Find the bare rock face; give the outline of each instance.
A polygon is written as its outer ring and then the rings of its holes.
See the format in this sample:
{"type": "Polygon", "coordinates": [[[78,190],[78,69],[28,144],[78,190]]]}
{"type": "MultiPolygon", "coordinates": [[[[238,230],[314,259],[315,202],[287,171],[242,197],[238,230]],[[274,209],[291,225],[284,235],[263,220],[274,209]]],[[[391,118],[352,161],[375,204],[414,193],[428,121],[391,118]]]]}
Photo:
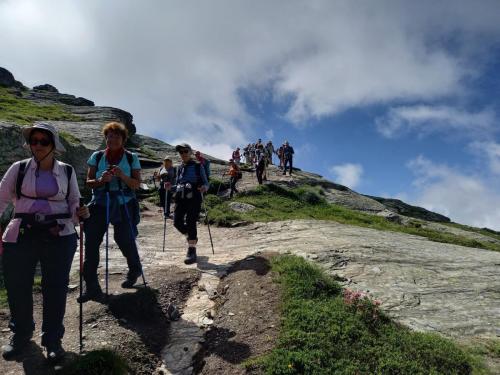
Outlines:
{"type": "Polygon", "coordinates": [[[370,196],[367,195],[368,198],[375,200],[381,203],[385,206],[390,210],[395,213],[428,221],[441,222],[451,222],[450,218],[440,214],[427,210],[424,208],[410,205],[405,203],[400,200],[370,196]]]}
{"type": "Polygon", "coordinates": [[[11,72],[4,68],[0,67],[0,86],[7,87],[9,87],[22,88],[23,86],[21,82],[15,80],[15,79],[11,72]]]}

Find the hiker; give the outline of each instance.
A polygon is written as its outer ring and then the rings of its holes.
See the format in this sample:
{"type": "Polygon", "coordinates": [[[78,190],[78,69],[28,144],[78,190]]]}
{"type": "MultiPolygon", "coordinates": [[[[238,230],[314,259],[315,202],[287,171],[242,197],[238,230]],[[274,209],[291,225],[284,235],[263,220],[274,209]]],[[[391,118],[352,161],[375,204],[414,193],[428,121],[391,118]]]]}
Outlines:
{"type": "Polygon", "coordinates": [[[106,144],[106,149],[94,152],[87,161],[88,167],[86,185],[92,189],[92,198],[88,206],[93,219],[88,221],[85,225],[85,259],[83,267],[83,275],[87,289],[79,301],[83,303],[92,300],[99,301],[102,297],[102,291],[98,281],[97,269],[99,264],[99,248],[108,229],[109,223],[113,224],[115,241],[127,261],[128,271],[126,278],[120,286],[131,289],[143,272],[135,240],[137,233],[137,226],[140,220],[139,205],[134,191],[139,188],[141,177],[141,166],[137,155],[123,148],[128,138],[128,129],[120,122],[109,122],[102,129],[106,144]]]}
{"type": "Polygon", "coordinates": [[[159,212],[163,212],[166,218],[170,218],[171,216],[170,210],[172,194],[172,187],[174,186],[176,177],[176,170],[172,164],[172,160],[166,156],[164,159],[164,163],[162,167],[156,172],[155,172],[157,180],[160,182],[159,187],[159,194],[161,208],[159,212]]]}
{"type": "Polygon", "coordinates": [[[236,186],[237,181],[242,178],[242,174],[240,169],[233,159],[230,159],[229,162],[230,169],[229,169],[228,173],[230,177],[230,196],[228,197],[232,198],[234,194],[239,192],[236,186]]]}
{"type": "Polygon", "coordinates": [[[211,173],[210,168],[210,160],[203,157],[200,151],[196,151],[195,155],[196,159],[204,168],[207,179],[209,178],[211,173]]]}
{"type": "Polygon", "coordinates": [[[265,167],[265,154],[264,149],[262,144],[260,144],[256,151],[256,158],[255,162],[256,174],[258,182],[261,185],[263,182],[263,175],[265,167]]]}
{"type": "Polygon", "coordinates": [[[255,145],[254,144],[250,144],[249,146],[250,164],[251,164],[255,163],[255,159],[256,155],[255,145]]]}
{"type": "Polygon", "coordinates": [[[182,160],[181,164],[178,168],[175,190],[175,200],[176,204],[174,214],[174,225],[182,234],[186,235],[188,248],[186,257],[183,263],[188,264],[195,263],[197,258],[196,252],[197,236],[197,222],[201,208],[204,193],[208,191],[209,185],[205,170],[200,163],[193,159],[192,150],[191,146],[186,143],[182,143],[176,146],[176,150],[179,154],[182,160]]]}
{"type": "Polygon", "coordinates": [[[243,155],[245,160],[245,164],[251,164],[250,157],[250,151],[249,153],[250,148],[250,144],[247,145],[247,146],[243,148],[243,155]]]}
{"type": "Polygon", "coordinates": [[[275,152],[274,147],[271,140],[269,140],[265,147],[267,152],[268,163],[272,165],[273,165],[272,157],[274,153],[275,152]]]}
{"type": "Polygon", "coordinates": [[[289,165],[290,170],[289,175],[291,176],[292,175],[293,163],[293,158],[294,150],[292,146],[290,146],[288,141],[285,141],[283,151],[284,167],[283,171],[283,175],[285,175],[287,170],[287,165],[289,165]]]}
{"type": "Polygon", "coordinates": [[[89,218],[89,211],[87,207],[79,207],[80,194],[76,174],[73,167],[56,159],[54,155],[65,151],[55,128],[51,124],[39,123],[32,126],[23,128],[24,147],[31,151],[32,158],[13,163],[0,182],[0,217],[10,202],[15,206],[14,214],[3,235],[3,272],[11,316],[9,327],[13,333],[9,344],[3,346],[2,355],[7,360],[12,359],[26,348],[32,338],[35,327],[33,316],[33,298],[32,291],[36,266],[40,261],[43,308],[43,316],[41,345],[46,348],[48,361],[55,364],[66,354],[61,344],[65,330],[63,320],[65,313],[70,269],[77,245],[77,236],[74,226],[83,218],[89,218]]]}
{"type": "Polygon", "coordinates": [[[283,169],[284,165],[284,155],[283,150],[285,145],[283,143],[278,149],[276,152],[277,155],[279,159],[280,164],[279,165],[279,169],[283,169]]]}
{"type": "Polygon", "coordinates": [[[240,164],[241,158],[240,152],[240,148],[238,146],[235,151],[233,151],[232,155],[232,159],[237,166],[241,165],[240,164]]]}

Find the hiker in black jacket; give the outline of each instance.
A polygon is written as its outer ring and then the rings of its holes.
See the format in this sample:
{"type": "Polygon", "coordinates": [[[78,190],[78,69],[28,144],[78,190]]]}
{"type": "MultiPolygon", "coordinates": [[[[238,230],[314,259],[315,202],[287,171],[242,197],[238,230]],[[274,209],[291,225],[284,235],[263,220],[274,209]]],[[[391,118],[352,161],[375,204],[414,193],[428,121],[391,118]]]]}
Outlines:
{"type": "Polygon", "coordinates": [[[172,194],[172,189],[175,183],[176,177],[176,169],[172,165],[172,160],[166,156],[164,159],[164,164],[155,174],[156,179],[160,182],[159,188],[159,192],[160,204],[161,208],[160,211],[163,212],[166,218],[170,218],[171,215],[170,210],[172,194]]]}
{"type": "Polygon", "coordinates": [[[291,176],[292,175],[293,165],[293,160],[294,150],[292,146],[290,146],[288,141],[285,141],[284,147],[283,150],[284,166],[283,175],[285,175],[287,170],[287,165],[289,165],[290,170],[289,175],[291,176]]]}

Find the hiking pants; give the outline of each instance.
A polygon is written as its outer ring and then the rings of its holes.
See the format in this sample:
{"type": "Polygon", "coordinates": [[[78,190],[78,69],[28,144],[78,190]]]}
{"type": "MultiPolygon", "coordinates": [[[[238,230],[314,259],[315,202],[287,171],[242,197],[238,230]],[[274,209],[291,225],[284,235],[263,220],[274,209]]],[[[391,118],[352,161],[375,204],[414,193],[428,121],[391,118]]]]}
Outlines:
{"type": "Polygon", "coordinates": [[[57,342],[62,339],[65,331],[63,320],[65,313],[70,269],[77,245],[77,238],[76,233],[65,236],[53,236],[36,234],[26,229],[25,233],[19,235],[17,243],[3,243],[4,250],[3,259],[3,270],[11,317],[9,327],[16,335],[32,337],[35,326],[33,318],[33,289],[34,277],[37,263],[40,262],[42,278],[43,320],[42,327],[42,345],[47,346],[57,342]]]}
{"type": "Polygon", "coordinates": [[[230,198],[232,198],[235,192],[239,192],[238,191],[236,188],[237,178],[235,176],[231,176],[230,179],[230,198]]]}
{"type": "Polygon", "coordinates": [[[286,158],[284,161],[284,170],[283,174],[286,174],[287,168],[287,164],[289,165],[290,171],[290,175],[292,174],[293,164],[293,158],[286,158]]]}
{"type": "MultiPolygon", "coordinates": [[[[98,282],[97,271],[100,256],[99,249],[107,229],[106,216],[106,208],[98,205],[91,205],[90,208],[91,219],[85,221],[85,259],[83,269],[83,276],[88,287],[92,287],[97,286],[98,282]]],[[[120,204],[121,221],[113,225],[114,229],[114,239],[126,260],[128,265],[130,275],[137,275],[141,273],[142,268],[135,240],[132,236],[130,225],[132,225],[134,232],[134,237],[138,234],[137,227],[133,222],[128,222],[124,206],[120,204]]],[[[132,201],[129,201],[128,206],[130,215],[132,215],[132,201]]]]}
{"type": "Polygon", "coordinates": [[[170,210],[172,197],[172,193],[171,191],[167,191],[166,204],[166,211],[165,208],[165,194],[166,190],[164,189],[159,189],[160,205],[164,211],[165,216],[167,216],[170,214],[170,210]]]}
{"type": "Polygon", "coordinates": [[[174,214],[174,225],[178,230],[181,234],[187,235],[187,240],[197,240],[197,220],[198,220],[202,202],[201,193],[195,191],[191,199],[178,199],[176,202],[174,214]]]}

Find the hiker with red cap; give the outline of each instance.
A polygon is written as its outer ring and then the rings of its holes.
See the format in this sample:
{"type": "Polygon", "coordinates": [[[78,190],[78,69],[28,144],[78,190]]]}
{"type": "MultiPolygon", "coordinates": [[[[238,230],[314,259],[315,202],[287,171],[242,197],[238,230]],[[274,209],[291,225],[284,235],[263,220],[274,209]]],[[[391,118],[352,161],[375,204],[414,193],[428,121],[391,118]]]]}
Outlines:
{"type": "Polygon", "coordinates": [[[207,179],[210,177],[210,160],[203,157],[200,151],[196,151],[195,154],[196,160],[202,165],[205,170],[205,172],[207,179]]]}
{"type": "Polygon", "coordinates": [[[63,323],[65,312],[70,270],[77,245],[77,235],[75,229],[81,218],[89,218],[89,211],[87,207],[80,207],[80,195],[76,174],[73,167],[56,159],[55,155],[65,151],[55,127],[46,123],[39,123],[32,126],[23,128],[24,145],[32,154],[32,158],[16,162],[7,170],[0,183],[0,217],[10,203],[14,205],[14,214],[3,234],[2,240],[4,251],[2,258],[5,284],[11,317],[9,327],[13,333],[9,344],[3,346],[2,355],[6,360],[15,359],[29,344],[35,328],[33,317],[33,284],[37,263],[40,262],[43,306],[43,315],[41,343],[46,349],[49,362],[56,363],[66,354],[61,344],[65,329],[63,323]]]}

